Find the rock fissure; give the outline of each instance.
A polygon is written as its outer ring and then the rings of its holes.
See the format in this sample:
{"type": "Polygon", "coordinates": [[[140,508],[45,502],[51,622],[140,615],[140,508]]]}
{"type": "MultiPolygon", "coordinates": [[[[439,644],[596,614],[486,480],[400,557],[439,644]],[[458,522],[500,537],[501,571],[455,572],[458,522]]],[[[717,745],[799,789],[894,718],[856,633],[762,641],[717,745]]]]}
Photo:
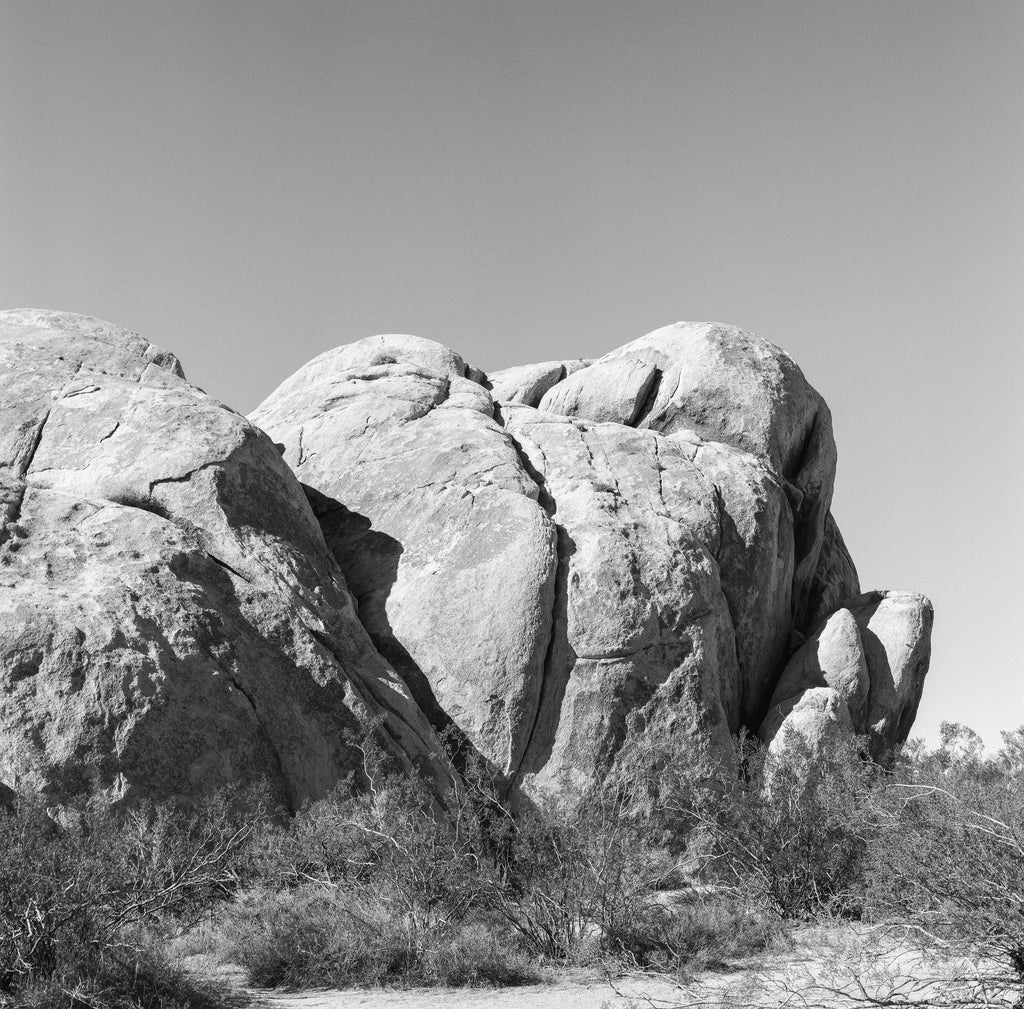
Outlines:
{"type": "Polygon", "coordinates": [[[20,520],[25,496],[27,489],[27,484],[21,480],[14,491],[13,497],[7,505],[0,526],[0,547],[2,547],[14,533],[14,529],[20,520]]]}
{"type": "Polygon", "coordinates": [[[633,427],[639,427],[651,414],[659,396],[664,372],[656,366],[647,382],[646,390],[641,392],[642,398],[633,416],[628,423],[633,427]]]}
{"type": "Polygon", "coordinates": [[[26,477],[40,446],[44,429],[52,413],[52,405],[46,411],[31,435],[27,452],[15,472],[15,476],[22,479],[26,477]]]}
{"type": "Polygon", "coordinates": [[[660,456],[659,437],[657,433],[652,432],[652,440],[654,452],[656,472],[658,480],[658,494],[663,506],[667,504],[665,501],[663,478],[664,468],[660,456]]]}
{"type": "MultiPolygon", "coordinates": [[[[231,684],[245,700],[265,740],[275,762],[281,782],[287,782],[287,777],[280,754],[275,744],[273,736],[261,715],[250,692],[245,688],[237,677],[229,674],[228,678],[231,684]]],[[[290,788],[284,788],[287,805],[287,813],[292,814],[297,812],[296,804],[290,788]]]]}
{"type": "MultiPolygon", "coordinates": [[[[658,639],[647,643],[604,652],[592,653],[576,652],[576,659],[597,662],[616,662],[636,655],[666,647],[666,641],[659,635],[658,639]]],[[[693,622],[697,622],[710,616],[710,611],[705,609],[700,611],[688,614],[688,619],[693,622]]]]}
{"type": "Polygon", "coordinates": [[[52,411],[52,403],[31,433],[27,450],[22,458],[18,460],[18,464],[13,473],[16,483],[12,499],[6,504],[4,520],[0,526],[0,547],[10,539],[13,529],[20,520],[27,490],[27,475],[40,446],[44,429],[52,411]]]}
{"type": "Polygon", "coordinates": [[[242,573],[225,561],[206,550],[206,556],[216,564],[241,580],[251,584],[252,579],[242,573]]]}
{"type": "Polygon", "coordinates": [[[149,482],[148,491],[149,495],[152,495],[154,488],[160,485],[172,483],[182,483],[190,481],[196,474],[208,469],[221,467],[223,465],[222,461],[218,460],[203,463],[178,476],[162,477],[155,478],[149,482]]]}
{"type": "MultiPolygon", "coordinates": [[[[508,779],[513,785],[532,769],[528,765],[533,760],[541,720],[544,716],[545,703],[550,701],[549,695],[558,689],[554,683],[557,640],[560,616],[564,625],[567,606],[567,566],[568,562],[567,533],[554,519],[558,503],[548,489],[545,475],[532,462],[522,443],[527,441],[520,430],[518,439],[507,430],[500,407],[495,403],[495,418],[502,426],[505,435],[515,452],[523,471],[537,487],[539,504],[551,523],[554,551],[553,565],[549,575],[552,583],[552,598],[548,616],[549,622],[537,693],[537,700],[519,759],[509,771],[508,779]]],[[[532,440],[528,441],[540,457],[541,465],[546,468],[546,456],[541,447],[532,440]]]]}
{"type": "MultiPolygon", "coordinates": [[[[544,474],[535,467],[523,447],[522,442],[527,440],[520,431],[518,439],[505,428],[504,433],[515,452],[523,471],[537,487],[538,493],[537,502],[549,517],[553,517],[557,510],[557,503],[548,490],[544,474]]],[[[543,466],[545,458],[543,451],[540,446],[531,441],[530,443],[537,451],[543,466]]]]}
{"type": "MultiPolygon", "coordinates": [[[[555,683],[557,652],[560,619],[564,629],[567,615],[568,595],[568,535],[563,527],[552,520],[555,550],[552,601],[550,612],[550,626],[541,671],[537,702],[520,759],[509,775],[510,782],[518,783],[524,774],[536,769],[538,738],[541,723],[546,713],[546,706],[554,712],[555,708],[553,695],[565,690],[565,683],[555,683]]],[[[565,670],[565,676],[569,676],[572,670],[565,670]]],[[[545,743],[545,748],[551,744],[545,743]]]]}
{"type": "MultiPolygon", "coordinates": [[[[396,731],[394,727],[389,725],[387,730],[389,738],[403,740],[404,749],[396,755],[415,763],[417,756],[423,757],[431,753],[431,745],[439,747],[432,755],[440,757],[443,752],[424,718],[422,730],[393,705],[387,704],[379,695],[380,691],[374,689],[374,678],[355,670],[335,646],[328,635],[307,623],[305,627],[308,632],[333,659],[346,682],[368,711],[379,711],[384,716],[378,720],[386,723],[389,718],[399,722],[406,730],[405,735],[396,731]],[[410,735],[419,743],[419,754],[409,751],[410,735]]],[[[409,687],[396,671],[388,665],[388,672],[403,684],[408,692],[409,687]]],[[[441,769],[442,776],[447,775],[450,769],[444,759],[441,769]]],[[[373,721],[367,728],[375,728],[378,721],[373,721]]]]}

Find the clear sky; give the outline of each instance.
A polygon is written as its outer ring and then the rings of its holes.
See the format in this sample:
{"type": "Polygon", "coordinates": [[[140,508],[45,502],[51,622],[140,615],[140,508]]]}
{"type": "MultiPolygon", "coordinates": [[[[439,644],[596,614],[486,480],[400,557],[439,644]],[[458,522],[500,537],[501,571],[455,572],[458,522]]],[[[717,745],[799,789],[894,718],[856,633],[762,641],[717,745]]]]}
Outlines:
{"type": "Polygon", "coordinates": [[[737,323],[787,348],[831,405],[840,456],[834,510],[867,587],[913,588],[930,594],[936,607],[933,664],[916,731],[933,738],[940,719],[966,721],[990,740],[1024,721],[1021,648],[1024,602],[1024,3],[1014,2],[589,2],[508,0],[295,3],[0,0],[0,306],[77,310],[129,326],[179,354],[192,381],[246,412],[297,367],[325,348],[380,332],[410,332],[445,342],[483,369],[557,357],[597,356],[662,324],[684,319],[737,323]]]}

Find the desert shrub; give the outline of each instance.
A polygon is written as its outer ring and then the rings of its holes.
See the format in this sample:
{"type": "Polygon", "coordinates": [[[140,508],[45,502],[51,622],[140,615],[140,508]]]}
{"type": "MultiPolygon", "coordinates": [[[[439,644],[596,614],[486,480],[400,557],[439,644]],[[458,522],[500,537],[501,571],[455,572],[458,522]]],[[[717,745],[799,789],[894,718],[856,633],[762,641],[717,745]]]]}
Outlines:
{"type": "Polygon", "coordinates": [[[535,955],[563,962],[583,962],[632,952],[647,944],[640,934],[659,929],[655,922],[664,912],[652,901],[658,881],[665,875],[672,858],[664,851],[646,843],[636,824],[630,821],[620,793],[595,787],[582,795],[562,792],[558,799],[548,798],[516,820],[505,856],[502,886],[491,893],[492,904],[526,950],[535,955]]]}
{"type": "Polygon", "coordinates": [[[674,909],[667,926],[663,949],[668,953],[652,958],[652,965],[668,967],[681,963],[690,969],[723,968],[736,960],[760,954],[778,943],[783,935],[779,923],[770,916],[757,912],[744,903],[726,899],[711,899],[686,903],[674,909]]]}
{"type": "Polygon", "coordinates": [[[738,960],[757,956],[781,944],[785,934],[777,917],[758,911],[745,902],[729,896],[686,894],[666,905],[648,905],[632,930],[619,936],[619,962],[623,967],[678,977],[687,976],[694,971],[727,969],[738,960]]]}
{"type": "Polygon", "coordinates": [[[435,948],[430,959],[429,975],[445,986],[477,986],[481,985],[508,986],[533,983],[541,978],[534,963],[518,952],[507,934],[485,918],[461,925],[448,941],[435,948]]]}
{"type": "Polygon", "coordinates": [[[986,756],[980,740],[969,728],[944,722],[940,746],[930,751],[919,745],[908,749],[881,797],[879,829],[873,835],[868,853],[867,913],[877,924],[904,931],[918,943],[940,949],[949,957],[967,957],[977,965],[976,974],[991,988],[1012,992],[1024,1005],[1024,769],[1021,758],[1024,729],[1003,735],[1004,746],[993,757],[986,756]]]}
{"type": "Polygon", "coordinates": [[[1003,735],[1003,747],[988,756],[978,735],[961,725],[944,723],[939,746],[931,750],[919,742],[908,745],[891,770],[885,771],[825,760],[810,791],[802,790],[798,779],[774,772],[760,777],[761,785],[749,808],[762,811],[763,821],[787,826],[790,833],[778,841],[760,841],[761,831],[745,832],[739,822],[732,836],[744,839],[727,858],[730,876],[739,876],[745,852],[753,869],[748,878],[782,910],[785,896],[796,897],[789,905],[826,917],[837,907],[852,918],[854,942],[847,954],[813,972],[791,966],[766,981],[773,993],[742,1004],[767,1005],[789,1000],[808,1007],[853,1005],[950,1006],[1024,1006],[1024,728],[1003,735]],[[850,858],[850,871],[841,871],[841,858],[850,858]],[[820,901],[823,879],[831,895],[820,901]]]}
{"type": "Polygon", "coordinates": [[[37,801],[19,800],[0,815],[0,960],[0,993],[11,999],[49,998],[52,1004],[76,1005],[74,992],[88,991],[93,1002],[103,1004],[174,1005],[172,997],[158,994],[175,990],[177,974],[151,952],[159,931],[186,928],[205,914],[232,889],[236,879],[235,864],[254,829],[255,817],[240,813],[247,804],[223,794],[191,808],[168,804],[118,811],[97,803],[64,812],[58,824],[37,801]]]}
{"type": "Polygon", "coordinates": [[[257,870],[268,883],[285,889],[313,885],[350,894],[365,906],[385,909],[390,916],[403,919],[413,939],[446,923],[462,920],[479,905],[490,881],[480,870],[479,844],[466,825],[467,815],[459,810],[439,811],[423,785],[412,778],[374,773],[368,777],[372,786],[362,794],[350,794],[344,786],[298,813],[287,831],[270,834],[257,870]]]}
{"type": "Polygon", "coordinates": [[[865,759],[858,741],[836,741],[831,751],[813,753],[797,739],[779,759],[749,742],[740,741],[739,773],[716,795],[701,799],[693,814],[699,825],[692,843],[701,860],[701,875],[706,881],[742,894],[783,919],[808,919],[823,916],[857,917],[861,914],[869,839],[877,821],[876,795],[885,772],[865,759]]]}
{"type": "Polygon", "coordinates": [[[52,975],[30,981],[5,999],[0,995],[0,1005],[16,1006],[20,1009],[239,1009],[250,1004],[248,997],[231,989],[227,984],[206,978],[200,980],[167,958],[156,948],[136,948],[130,957],[106,956],[88,972],[67,976],[52,975]]]}
{"type": "Polygon", "coordinates": [[[487,913],[500,886],[504,862],[499,853],[511,814],[498,803],[485,776],[470,767],[444,810],[418,780],[388,772],[384,758],[367,738],[358,744],[364,753],[365,791],[354,794],[345,786],[299,812],[286,830],[266,831],[254,865],[264,885],[234,909],[225,926],[226,954],[243,965],[254,984],[295,987],[318,985],[519,984],[536,977],[498,917],[487,913]]]}
{"type": "Polygon", "coordinates": [[[353,898],[323,885],[305,884],[288,890],[250,893],[245,902],[233,910],[228,922],[226,956],[244,968],[251,983],[259,986],[297,988],[325,986],[373,985],[402,976],[410,963],[409,944],[399,933],[394,920],[383,914],[368,919],[364,910],[353,910],[353,898]]]}
{"type": "Polygon", "coordinates": [[[442,811],[415,781],[386,773],[364,741],[366,791],[357,795],[341,790],[301,811],[286,830],[267,834],[261,857],[262,891],[234,909],[226,928],[228,953],[245,966],[253,983],[297,987],[328,984],[516,983],[531,975],[524,962],[575,964],[611,961],[632,966],[654,963],[684,966],[694,955],[721,960],[754,941],[754,918],[741,929],[738,910],[726,922],[720,909],[708,911],[703,944],[684,938],[681,930],[696,934],[702,911],[691,908],[679,919],[654,899],[660,887],[677,873],[676,859],[651,828],[651,803],[638,803],[635,775],[613,777],[575,794],[567,787],[512,814],[480,767],[467,762],[461,784],[442,811]],[[708,953],[715,930],[720,933],[719,954],[708,953]],[[737,947],[725,942],[726,927],[737,947]]]}
{"type": "Polygon", "coordinates": [[[317,884],[304,884],[286,891],[255,893],[233,910],[227,929],[229,940],[226,955],[244,967],[252,984],[271,987],[304,988],[323,986],[513,985],[535,981],[537,973],[501,934],[481,921],[440,922],[428,933],[417,928],[406,918],[394,916],[387,905],[372,899],[363,903],[358,888],[339,890],[317,884]]]}

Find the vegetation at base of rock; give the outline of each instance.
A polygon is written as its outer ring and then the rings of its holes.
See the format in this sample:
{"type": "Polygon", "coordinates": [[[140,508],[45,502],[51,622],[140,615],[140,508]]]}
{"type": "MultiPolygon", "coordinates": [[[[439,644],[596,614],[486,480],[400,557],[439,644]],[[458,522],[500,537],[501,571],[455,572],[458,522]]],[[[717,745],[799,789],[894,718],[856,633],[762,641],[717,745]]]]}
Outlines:
{"type": "Polygon", "coordinates": [[[679,970],[696,962],[718,961],[764,948],[777,930],[762,917],[749,918],[722,900],[677,914],[651,898],[676,871],[675,859],[626,808],[624,795],[611,788],[594,788],[569,800],[566,792],[515,814],[501,804],[479,767],[470,767],[446,817],[432,815],[428,795],[411,780],[386,775],[371,754],[366,773],[371,789],[356,797],[339,792],[299,813],[287,832],[269,832],[256,859],[261,886],[237,903],[225,920],[226,956],[246,967],[253,983],[294,987],[390,984],[507,985],[536,981],[539,964],[640,966],[679,970]]]}
{"type": "Polygon", "coordinates": [[[853,742],[800,756],[797,741],[781,760],[748,741],[738,741],[732,765],[716,767],[673,743],[636,752],[601,784],[574,794],[568,786],[524,809],[509,810],[480,767],[471,765],[442,816],[425,785],[387,772],[384,758],[364,742],[366,790],[355,794],[341,789],[286,821],[272,818],[254,796],[221,795],[197,806],[150,805],[120,812],[87,806],[51,815],[39,804],[20,800],[0,816],[4,861],[0,869],[0,988],[8,1005],[162,1007],[223,1005],[229,996],[196,982],[155,952],[200,922],[214,955],[241,966],[257,986],[498,986],[531,983],[544,965],[585,965],[681,976],[738,962],[782,944],[797,923],[846,921],[909,938],[919,949],[969,961],[991,989],[1024,996],[1024,729],[1005,735],[1003,748],[989,757],[971,730],[948,724],[938,749],[910,746],[892,769],[875,766],[853,742]]]}
{"type": "Polygon", "coordinates": [[[244,968],[253,986],[291,988],[373,986],[512,986],[539,981],[537,966],[503,940],[503,935],[484,920],[439,924],[429,932],[419,933],[384,907],[363,906],[353,894],[305,883],[291,891],[258,891],[234,911],[227,923],[225,954],[244,968]]]}

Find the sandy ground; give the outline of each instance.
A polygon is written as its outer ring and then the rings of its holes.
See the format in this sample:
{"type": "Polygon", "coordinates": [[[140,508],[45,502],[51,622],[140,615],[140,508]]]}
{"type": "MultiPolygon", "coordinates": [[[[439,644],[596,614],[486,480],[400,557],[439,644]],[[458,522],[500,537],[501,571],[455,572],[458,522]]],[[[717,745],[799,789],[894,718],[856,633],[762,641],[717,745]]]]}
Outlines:
{"type": "MultiPolygon", "coordinates": [[[[262,1005],[276,1009],[403,1009],[545,1009],[601,1009],[605,1006],[627,1008],[630,998],[617,995],[610,985],[604,980],[578,981],[561,980],[553,983],[502,989],[449,989],[361,990],[310,992],[295,994],[259,994],[262,1005]]],[[[674,993],[670,986],[622,981],[624,994],[643,994],[672,998],[674,993]]]]}
{"type": "MultiPolygon", "coordinates": [[[[828,990],[837,987],[851,992],[851,978],[867,983],[879,995],[894,995],[893,982],[903,978],[902,997],[911,996],[911,1004],[930,1005],[931,978],[948,974],[944,969],[935,974],[935,963],[921,963],[904,946],[870,944],[846,930],[807,929],[798,936],[791,947],[764,958],[744,963],[725,973],[704,973],[686,990],[658,978],[635,976],[608,978],[592,972],[552,972],[547,983],[504,989],[356,989],[289,992],[245,989],[257,1005],[269,1009],[537,1009],[695,1009],[726,1004],[735,1009],[757,1006],[785,1005],[794,1009],[849,1009],[854,1003],[828,990]],[[734,990],[745,983],[750,986],[746,995],[734,990]],[[732,996],[721,998],[731,988],[732,996]]],[[[214,965],[198,956],[189,967],[244,987],[241,969],[214,965]]],[[[1012,1001],[994,997],[990,1004],[1009,1006],[1012,1001]]]]}
{"type": "Polygon", "coordinates": [[[608,978],[593,971],[580,970],[552,971],[541,983],[500,989],[486,988],[338,989],[309,990],[297,992],[246,988],[242,970],[238,967],[213,963],[205,954],[185,958],[184,965],[194,973],[224,982],[252,997],[255,1006],[267,1009],[436,1009],[590,1009],[629,1009],[633,1005],[647,1009],[663,1009],[680,1001],[680,991],[673,985],[653,978],[631,977],[608,978]]]}

